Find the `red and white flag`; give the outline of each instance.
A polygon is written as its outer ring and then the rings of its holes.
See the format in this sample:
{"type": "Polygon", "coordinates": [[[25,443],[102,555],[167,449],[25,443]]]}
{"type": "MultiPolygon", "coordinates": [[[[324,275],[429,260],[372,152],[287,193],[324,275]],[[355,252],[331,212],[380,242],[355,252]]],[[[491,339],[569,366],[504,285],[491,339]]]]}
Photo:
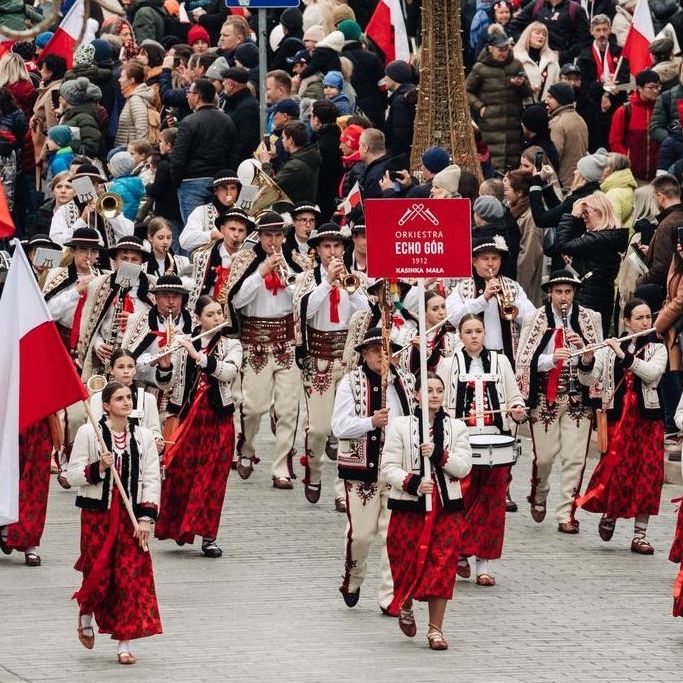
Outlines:
{"type": "Polygon", "coordinates": [[[53,54],[61,56],[66,60],[68,69],[73,68],[73,54],[81,34],[85,21],[84,0],[76,0],[62,20],[59,26],[40,54],[38,61],[39,63],[49,54],[53,54]]]}
{"type": "Polygon", "coordinates": [[[9,51],[16,41],[13,39],[8,37],[1,33],[0,34],[0,56],[9,51]]]}
{"type": "Polygon", "coordinates": [[[343,217],[347,216],[353,209],[361,203],[362,199],[359,183],[357,180],[345,199],[337,206],[337,213],[343,217]]]}
{"type": "Polygon", "coordinates": [[[631,74],[635,75],[645,69],[652,68],[652,59],[649,48],[655,37],[654,29],[649,7],[648,0],[639,0],[634,12],[632,22],[625,41],[621,56],[628,60],[631,74]]]}
{"type": "Polygon", "coordinates": [[[380,0],[365,29],[365,33],[383,52],[386,64],[396,59],[409,61],[410,55],[410,50],[404,15],[400,0],[380,0]]]}
{"type": "Polygon", "coordinates": [[[0,239],[9,239],[13,237],[15,233],[15,228],[4,188],[4,186],[0,183],[0,239]]]}
{"type": "Polygon", "coordinates": [[[58,410],[89,397],[64,346],[41,293],[31,267],[20,243],[15,239],[15,251],[0,301],[0,318],[3,322],[3,332],[0,336],[0,457],[0,526],[18,521],[19,466],[19,433],[28,426],[58,410]]]}

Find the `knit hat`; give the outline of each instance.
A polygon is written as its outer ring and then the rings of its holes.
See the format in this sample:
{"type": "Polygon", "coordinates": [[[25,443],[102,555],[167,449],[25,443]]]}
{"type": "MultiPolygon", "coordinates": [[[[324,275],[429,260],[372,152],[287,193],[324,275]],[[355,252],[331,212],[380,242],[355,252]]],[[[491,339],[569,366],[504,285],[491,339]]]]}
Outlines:
{"type": "Polygon", "coordinates": [[[526,108],[522,114],[521,121],[525,128],[534,133],[541,133],[548,130],[548,115],[547,108],[541,104],[535,104],[526,108]]]}
{"type": "Polygon", "coordinates": [[[344,129],[341,134],[340,142],[344,143],[349,146],[352,150],[357,151],[359,148],[359,139],[364,129],[360,126],[356,124],[351,124],[344,129]]]}
{"type": "Polygon", "coordinates": [[[46,31],[39,34],[35,39],[35,44],[37,48],[43,49],[47,44],[52,37],[54,32],[46,31]]]}
{"type": "Polygon", "coordinates": [[[112,156],[108,163],[109,168],[113,177],[117,178],[118,177],[130,175],[135,167],[135,162],[132,156],[126,151],[121,151],[112,156]]]}
{"type": "Polygon", "coordinates": [[[487,41],[487,45],[493,47],[506,47],[511,45],[511,41],[509,37],[502,31],[492,31],[489,35],[487,41]]]}
{"type": "Polygon", "coordinates": [[[345,44],[344,34],[339,31],[333,31],[322,40],[318,42],[315,49],[324,47],[329,48],[340,54],[345,44]]]}
{"type": "Polygon", "coordinates": [[[303,26],[303,16],[301,11],[295,7],[289,7],[283,11],[280,17],[280,23],[285,28],[291,31],[301,30],[303,26]]]}
{"type": "Polygon", "coordinates": [[[81,104],[99,101],[102,97],[102,93],[99,87],[94,85],[86,77],[80,77],[76,79],[63,82],[60,88],[60,95],[70,104],[75,106],[81,104]]]}
{"type": "Polygon", "coordinates": [[[458,193],[461,174],[461,170],[459,166],[455,164],[452,164],[436,173],[432,180],[432,187],[439,188],[448,191],[451,195],[455,195],[458,193]]]}
{"type": "Polygon", "coordinates": [[[333,22],[335,26],[338,26],[342,21],[347,20],[356,20],[355,12],[349,5],[345,4],[341,4],[334,8],[333,13],[333,22]]]}
{"type": "Polygon", "coordinates": [[[393,60],[386,65],[385,74],[391,78],[394,81],[401,84],[411,81],[413,74],[411,65],[407,62],[402,60],[393,60]]]}
{"type": "Polygon", "coordinates": [[[585,180],[597,182],[601,180],[604,171],[608,164],[609,160],[607,150],[603,148],[599,148],[595,153],[582,157],[577,163],[577,170],[585,180]]]}
{"type": "Polygon", "coordinates": [[[325,35],[325,31],[323,27],[317,24],[308,28],[305,32],[303,36],[303,41],[313,41],[317,43],[324,39],[325,35]]]}
{"type": "Polygon", "coordinates": [[[548,94],[551,96],[562,106],[571,104],[575,102],[575,97],[574,88],[569,83],[563,82],[559,82],[552,85],[548,90],[548,94]]]}
{"type": "Polygon", "coordinates": [[[662,58],[668,58],[671,54],[674,48],[674,43],[671,37],[665,36],[655,40],[649,45],[649,52],[654,56],[662,58]]]}
{"type": "Polygon", "coordinates": [[[280,100],[273,106],[272,111],[273,114],[278,113],[282,113],[297,118],[300,116],[300,108],[298,103],[294,100],[290,98],[285,98],[280,100]]]}
{"type": "Polygon", "coordinates": [[[161,49],[164,49],[163,45],[159,42],[155,40],[150,38],[145,38],[139,45],[140,48],[151,46],[155,46],[161,49]]]}
{"type": "Polygon", "coordinates": [[[189,30],[187,36],[187,43],[191,46],[197,41],[203,41],[210,45],[210,37],[208,31],[202,26],[198,24],[194,24],[189,30]]]}
{"type": "Polygon", "coordinates": [[[69,146],[72,141],[72,132],[70,127],[65,125],[57,125],[49,128],[47,137],[54,142],[61,148],[69,146]]]}
{"type": "Polygon", "coordinates": [[[234,53],[235,61],[239,63],[246,68],[249,69],[257,67],[259,63],[259,55],[258,48],[253,42],[248,42],[240,45],[234,53]]]}
{"type": "Polygon", "coordinates": [[[426,169],[432,173],[438,173],[447,167],[450,162],[449,152],[444,148],[440,146],[432,146],[424,151],[421,158],[422,163],[426,169]]]}
{"type": "Polygon", "coordinates": [[[561,67],[560,71],[560,75],[565,76],[572,74],[581,76],[582,74],[580,67],[578,65],[571,63],[566,63],[561,67]]]}
{"type": "Polygon", "coordinates": [[[490,221],[499,219],[503,217],[505,212],[502,204],[497,198],[490,196],[480,196],[475,201],[473,207],[474,213],[480,216],[483,220],[490,221]]]}
{"type": "Polygon", "coordinates": [[[226,77],[226,75],[230,67],[225,57],[221,56],[210,65],[206,71],[205,77],[211,80],[221,80],[226,77]]]}
{"type": "Polygon", "coordinates": [[[340,32],[342,32],[347,41],[358,41],[362,33],[361,27],[356,21],[345,19],[337,27],[340,32]]]}
{"type": "Polygon", "coordinates": [[[94,63],[95,49],[91,44],[80,44],[77,48],[74,54],[74,58],[73,60],[74,66],[85,65],[89,65],[94,63]]]}
{"type": "Polygon", "coordinates": [[[105,39],[96,39],[90,42],[95,51],[94,56],[94,63],[96,64],[106,63],[112,59],[112,50],[110,45],[105,39]]]}
{"type": "Polygon", "coordinates": [[[238,67],[229,67],[222,77],[225,79],[229,79],[241,84],[247,84],[249,77],[249,73],[246,69],[238,67]]]}
{"type": "MultiPolygon", "coordinates": [[[[180,3],[176,0],[164,0],[163,7],[167,10],[168,14],[174,17],[179,17],[180,3]]],[[[178,42],[182,42],[179,39],[178,42]]]]}
{"type": "Polygon", "coordinates": [[[328,86],[336,89],[341,92],[344,86],[344,81],[343,76],[340,71],[331,70],[324,76],[322,84],[323,84],[323,88],[328,86]]]}
{"type": "Polygon", "coordinates": [[[160,42],[165,51],[169,51],[171,47],[182,43],[181,39],[176,36],[172,35],[168,35],[161,38],[160,42]]]}

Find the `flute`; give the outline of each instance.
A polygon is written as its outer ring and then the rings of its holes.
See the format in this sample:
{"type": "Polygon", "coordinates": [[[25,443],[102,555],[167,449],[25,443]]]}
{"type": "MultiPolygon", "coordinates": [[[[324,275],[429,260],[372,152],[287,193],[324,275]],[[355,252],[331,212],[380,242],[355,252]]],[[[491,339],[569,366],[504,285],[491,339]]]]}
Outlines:
{"type": "Polygon", "coordinates": [[[490,410],[486,410],[482,412],[478,413],[465,414],[461,419],[465,420],[466,419],[474,417],[483,417],[487,415],[502,414],[510,414],[514,410],[522,410],[528,412],[529,408],[525,406],[516,406],[513,408],[490,410]]]}
{"type": "MultiPolygon", "coordinates": [[[[448,322],[448,318],[444,318],[443,320],[438,323],[427,330],[426,331],[427,336],[441,327],[448,322]]],[[[412,342],[392,353],[392,357],[397,356],[409,349],[413,346],[412,342]]]]}
{"type": "MultiPolygon", "coordinates": [[[[177,344],[156,355],[145,361],[145,364],[150,365],[165,356],[172,353],[181,348],[181,344],[177,344]]],[[[229,322],[224,322],[189,339],[190,343],[192,343],[221,329],[229,325],[229,322]]]]}
{"type": "MultiPolygon", "coordinates": [[[[593,352],[609,345],[606,339],[605,341],[584,347],[570,353],[570,358],[582,355],[589,352],[593,352]]],[[[652,328],[621,337],[616,339],[620,342],[630,340],[653,333],[656,328],[652,326],[652,328]]]]}

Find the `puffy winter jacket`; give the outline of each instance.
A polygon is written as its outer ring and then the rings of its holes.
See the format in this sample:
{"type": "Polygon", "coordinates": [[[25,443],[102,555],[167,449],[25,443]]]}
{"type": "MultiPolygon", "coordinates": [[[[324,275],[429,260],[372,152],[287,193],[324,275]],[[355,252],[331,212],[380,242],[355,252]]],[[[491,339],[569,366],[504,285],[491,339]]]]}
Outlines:
{"type": "Polygon", "coordinates": [[[321,161],[321,156],[317,143],[313,143],[292,153],[286,163],[275,177],[275,181],[289,197],[293,203],[300,201],[316,201],[318,185],[318,178],[321,161]]]}
{"type": "Polygon", "coordinates": [[[133,140],[146,138],[149,130],[148,113],[148,107],[152,107],[156,96],[155,89],[141,82],[135,89],[131,95],[126,101],[120,115],[115,140],[116,145],[125,145],[133,140]]]}
{"type": "Polygon", "coordinates": [[[165,18],[168,14],[164,8],[164,0],[138,0],[133,7],[133,29],[136,42],[140,45],[145,39],[149,39],[159,42],[165,36],[165,18]]]}
{"type": "Polygon", "coordinates": [[[680,104],[683,99],[683,85],[679,84],[669,90],[662,93],[657,99],[655,105],[653,114],[650,121],[650,137],[660,143],[667,137],[669,126],[674,122],[681,123],[680,108],[680,104]]]}
{"type": "Polygon", "coordinates": [[[110,184],[109,191],[120,195],[123,201],[123,215],[130,220],[134,220],[138,211],[139,205],[142,198],[145,194],[145,188],[139,176],[122,176],[114,179],[110,184]]]}
{"type": "Polygon", "coordinates": [[[97,158],[102,156],[103,150],[103,135],[98,123],[95,105],[89,103],[72,107],[66,110],[61,118],[60,123],[78,129],[80,134],[80,143],[74,142],[72,145],[76,153],[83,154],[92,158],[97,158]]]}
{"type": "Polygon", "coordinates": [[[27,27],[25,21],[27,19],[34,25],[43,21],[43,16],[28,5],[22,0],[0,0],[0,24],[12,30],[19,31],[24,31],[27,27]]]}
{"type": "Polygon", "coordinates": [[[634,202],[634,194],[637,187],[637,183],[631,170],[627,168],[612,173],[601,183],[601,189],[606,195],[613,207],[616,215],[619,219],[624,227],[631,227],[633,222],[634,202]]]}

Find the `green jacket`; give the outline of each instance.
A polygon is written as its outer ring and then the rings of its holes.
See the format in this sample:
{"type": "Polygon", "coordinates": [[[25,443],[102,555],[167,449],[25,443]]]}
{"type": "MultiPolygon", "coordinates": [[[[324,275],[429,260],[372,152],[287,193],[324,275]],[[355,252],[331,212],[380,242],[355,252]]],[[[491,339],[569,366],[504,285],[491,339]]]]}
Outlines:
{"type": "Polygon", "coordinates": [[[294,204],[300,201],[310,201],[315,203],[317,195],[319,170],[321,163],[321,157],[317,142],[293,152],[287,161],[274,179],[279,186],[294,204]]]}
{"type": "Polygon", "coordinates": [[[652,116],[650,122],[650,135],[653,140],[661,143],[668,135],[668,126],[675,121],[679,121],[677,102],[683,98],[683,85],[679,84],[669,90],[665,91],[657,98],[652,116]]]}
{"type": "Polygon", "coordinates": [[[159,42],[165,34],[165,29],[164,18],[167,13],[163,6],[163,0],[136,0],[133,23],[133,29],[136,42],[140,45],[144,39],[150,39],[159,42]]]}
{"type": "Polygon", "coordinates": [[[102,147],[103,137],[97,121],[94,105],[88,103],[75,106],[65,111],[60,123],[68,126],[72,128],[77,128],[80,132],[80,144],[74,140],[73,144],[73,148],[75,152],[94,158],[100,157],[102,153],[102,147]]]}
{"type": "Polygon", "coordinates": [[[624,227],[631,227],[633,223],[634,205],[634,194],[637,187],[637,183],[630,168],[626,168],[612,173],[601,183],[601,190],[606,194],[614,209],[616,215],[624,227]]]}
{"type": "Polygon", "coordinates": [[[25,30],[28,28],[25,22],[26,19],[30,20],[32,26],[34,26],[43,20],[43,16],[32,8],[24,3],[23,0],[0,0],[0,24],[12,30],[18,31],[25,30]]]}

